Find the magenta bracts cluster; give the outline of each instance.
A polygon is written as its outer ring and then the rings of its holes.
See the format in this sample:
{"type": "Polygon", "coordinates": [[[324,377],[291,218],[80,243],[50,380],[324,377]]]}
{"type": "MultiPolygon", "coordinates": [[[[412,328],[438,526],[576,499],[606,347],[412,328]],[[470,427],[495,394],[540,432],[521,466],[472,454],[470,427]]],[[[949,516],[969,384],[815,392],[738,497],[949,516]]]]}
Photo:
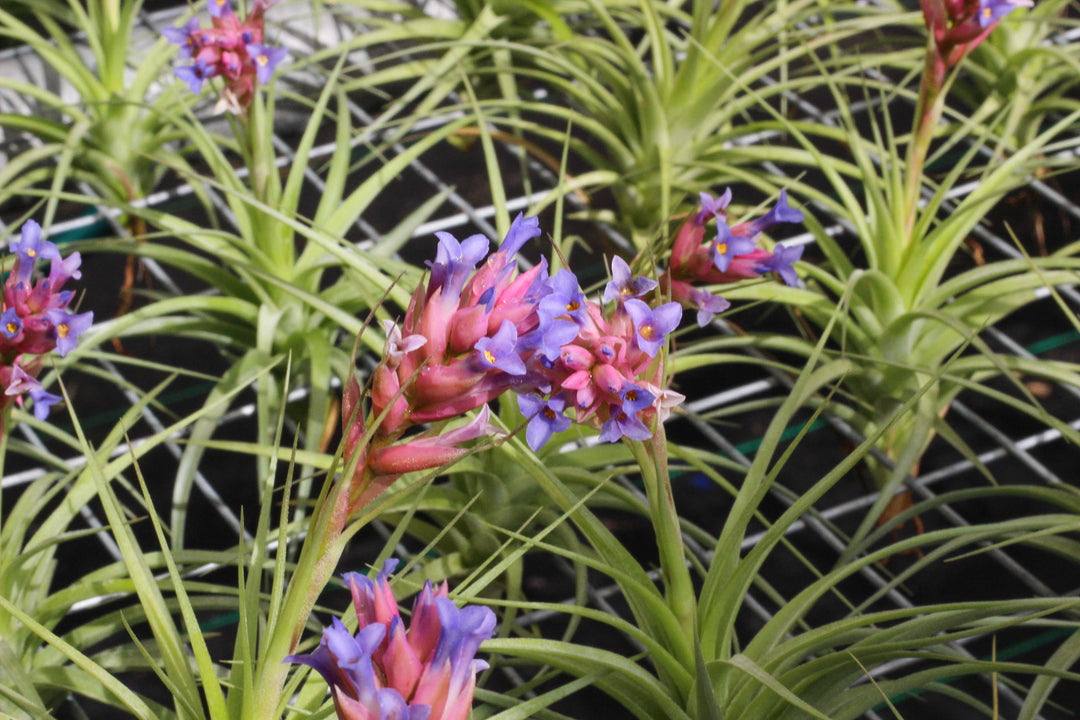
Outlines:
{"type": "Polygon", "coordinates": [[[490,608],[479,606],[458,607],[449,598],[446,583],[434,588],[427,582],[415,601],[407,630],[387,579],[398,563],[388,559],[374,581],[354,572],[343,577],[350,588],[359,626],[354,636],[337,617],[324,632],[319,646],[313,654],[288,656],[285,661],[306,664],[319,672],[328,683],[340,720],[467,720],[476,686],[476,674],[488,665],[474,657],[481,643],[492,636],[497,619],[490,608]]]}
{"type": "Polygon", "coordinates": [[[660,289],[688,308],[696,309],[698,324],[703,326],[711,320],[714,314],[726,310],[730,303],[695,284],[719,284],[754,278],[773,271],[789,286],[797,285],[797,277],[792,265],[802,256],[803,246],[776,245],[772,252],[757,246],[755,240],[760,233],[778,223],[799,223],[805,219],[802,212],[788,205],[786,192],[782,191],[776,205],[763,216],[752,221],[729,225],[726,209],[732,197],[729,188],[718,199],[701,192],[701,210],[687,218],[680,228],[673,245],[668,268],[660,277],[660,289]],[[715,221],[715,235],[711,240],[705,239],[709,221],[715,221]]]}
{"type": "Polygon", "coordinates": [[[574,422],[599,428],[602,441],[647,440],[683,396],[665,389],[661,348],[681,321],[683,305],[697,309],[700,325],[727,306],[727,302],[691,284],[724,282],[774,272],[791,285],[797,281],[792,265],[801,255],[802,246],[765,251],[754,246],[756,234],[778,222],[801,222],[803,214],[789,206],[783,192],[776,207],[757,220],[729,227],[724,212],[731,192],[716,200],[703,193],[704,210],[691,217],[678,234],[669,269],[657,280],[633,276],[629,265],[618,256],[612,261],[611,278],[598,302],[587,298],[573,272],[564,268],[550,275],[546,260],[521,273],[515,256],[525,243],[540,234],[538,219],[517,216],[498,250],[489,255],[490,241],[481,234],[459,241],[448,233],[438,233],[438,249],[426,283],[415,290],[401,326],[385,321],[387,342],[383,361],[374,372],[370,387],[371,421],[378,421],[369,443],[361,448],[366,426],[358,407],[362,392],[354,377],[345,387],[343,417],[354,419],[346,431],[345,456],[356,461],[354,506],[363,506],[403,473],[439,467],[465,454],[463,443],[493,433],[486,404],[511,389],[517,393],[519,407],[527,419],[526,440],[535,451],[574,422]],[[456,418],[476,408],[484,408],[471,422],[447,432],[429,431],[398,442],[411,426],[456,418]],[[714,218],[718,239],[705,243],[706,224],[714,218]],[[659,299],[669,291],[673,301],[659,299]]]}
{"type": "Polygon", "coordinates": [[[286,49],[264,45],[264,15],[272,0],[255,0],[245,18],[241,21],[232,9],[231,0],[207,0],[212,26],[204,29],[198,18],[193,18],[181,28],[169,27],[164,29],[163,34],[169,41],[179,46],[181,58],[192,60],[192,64],[177,67],[175,73],[196,95],[201,92],[204,81],[219,76],[225,84],[220,98],[223,106],[236,114],[248,107],[253,99],[256,79],[261,84],[268,83],[276,67],[287,55],[286,49]]]}
{"type": "MultiPolygon", "coordinates": [[[[401,327],[388,322],[385,358],[373,375],[370,395],[373,418],[380,418],[374,437],[357,469],[376,478],[367,496],[371,497],[402,473],[441,466],[466,453],[460,443],[495,432],[488,424],[487,403],[509,390],[516,391],[529,422],[527,438],[534,450],[572,422],[563,412],[572,410],[576,421],[601,427],[603,440],[650,438],[649,419],[670,406],[672,396],[655,386],[662,375],[659,362],[653,362],[667,335],[677,327],[682,311],[676,302],[653,308],[642,299],[620,296],[607,314],[598,303],[586,299],[574,274],[565,268],[549,276],[546,260],[521,273],[515,257],[523,244],[540,234],[538,219],[517,216],[500,248],[488,257],[489,239],[478,234],[459,242],[448,233],[439,233],[436,259],[430,266],[429,281],[414,292],[401,327]],[[439,434],[414,436],[405,442],[394,443],[410,426],[453,418],[483,406],[476,419],[461,428],[439,434]]],[[[347,432],[346,454],[351,457],[364,431],[359,418],[347,432]]],[[[353,383],[346,388],[343,412],[350,417],[359,398],[359,387],[353,383]]]]}
{"type": "Polygon", "coordinates": [[[934,39],[936,73],[940,73],[956,64],[968,52],[984,40],[1000,19],[1020,7],[1033,7],[1033,0],[920,0],[925,21],[934,39]]]}
{"type": "Polygon", "coordinates": [[[20,238],[9,243],[9,251],[15,254],[14,264],[4,284],[3,309],[0,313],[0,385],[5,389],[0,401],[0,430],[7,410],[14,403],[22,406],[26,395],[33,403],[33,412],[40,421],[46,418],[52,405],[60,401],[60,397],[46,391],[36,378],[44,364],[44,355],[55,350],[63,357],[74,348],[78,337],[92,325],[93,313],[72,314],[67,311],[73,296],[72,291],[62,289],[69,279],[79,279],[81,258],[77,251],[63,260],[57,247],[43,238],[41,228],[36,221],[28,220],[22,227],[20,238]],[[38,260],[48,260],[50,264],[48,275],[34,280],[34,270],[38,260]]]}

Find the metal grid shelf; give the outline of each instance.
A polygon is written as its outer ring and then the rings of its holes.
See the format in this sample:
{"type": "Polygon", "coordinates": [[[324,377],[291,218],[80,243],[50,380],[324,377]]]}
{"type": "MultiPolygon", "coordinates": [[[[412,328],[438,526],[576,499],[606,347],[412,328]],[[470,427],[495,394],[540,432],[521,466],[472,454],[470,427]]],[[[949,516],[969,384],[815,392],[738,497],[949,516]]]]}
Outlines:
{"type": "MultiPolygon", "coordinates": [[[[1068,482],[1054,456],[1065,453],[1067,466],[1075,462],[1075,449],[1064,446],[1060,432],[1050,429],[1024,433],[969,406],[965,395],[950,411],[963,422],[978,447],[978,461],[990,469],[1009,465],[1023,469],[1028,479],[1052,485],[1068,482]]],[[[688,401],[686,419],[672,421],[692,431],[700,441],[749,467],[749,452],[697,415],[736,401],[769,397],[786,392],[791,380],[781,374],[759,373],[758,377],[688,401]]],[[[417,229],[414,236],[422,244],[436,229],[497,235],[489,220],[496,213],[493,206],[470,202],[462,193],[452,190],[454,169],[417,161],[409,169],[434,192],[449,192],[443,212],[417,229]]],[[[819,545],[838,555],[844,547],[844,538],[836,527],[858,520],[876,496],[866,493],[831,500],[791,527],[787,534],[795,541],[819,545]]],[[[319,15],[320,25],[300,21],[301,13],[276,27],[280,40],[296,57],[331,46],[364,29],[364,17],[341,8],[319,15]]],[[[906,486],[921,499],[930,498],[944,486],[968,482],[975,464],[954,454],[939,452],[924,467],[924,472],[906,486]]],[[[997,571],[1037,595],[1061,594],[1062,588],[1051,588],[1008,551],[997,549],[988,553],[997,571]]],[[[53,84],[37,58],[26,47],[0,51],[0,72],[14,74],[36,83],[53,84]]],[[[234,507],[224,500],[210,479],[198,476],[196,488],[231,533],[247,536],[234,507]]],[[[98,205],[92,213],[53,224],[53,236],[83,230],[105,221],[119,236],[125,234],[114,208],[98,205]]],[[[531,164],[533,193],[508,200],[509,211],[523,210],[556,186],[555,180],[543,166],[531,164]]],[[[1037,179],[1029,185],[1051,207],[1080,220],[1080,205],[1037,179]]],[[[164,26],[174,24],[181,12],[172,10],[144,14],[140,24],[146,35],[146,48],[164,26]]],[[[1080,430],[1080,391],[1057,386],[1052,390],[1066,398],[1062,419],[1080,430]]],[[[1032,353],[1009,335],[1007,323],[987,330],[987,337],[1009,352],[1030,358],[1032,353]]],[[[155,193],[142,201],[147,207],[164,208],[194,192],[184,184],[155,193]]],[[[991,251],[1010,258],[1018,254],[1010,242],[981,225],[975,232],[991,251]]],[[[770,618],[775,609],[770,600],[751,593],[746,610],[760,622],[770,618]]],[[[4,492],[11,491],[43,474],[39,469],[28,469],[5,476],[0,483],[4,492]]],[[[37,109],[15,95],[0,90],[0,111],[32,113],[37,109]]],[[[610,586],[590,588],[590,601],[599,608],[617,612],[611,600],[618,590],[610,586]]],[[[0,156],[5,158],[34,142],[32,138],[17,135],[0,138],[0,156]]],[[[963,509],[944,505],[935,521],[954,526],[969,523],[963,509]]],[[[869,592],[886,585],[888,575],[883,569],[867,568],[860,576],[869,592]]],[[[357,244],[362,250],[376,245],[383,239],[374,225],[361,221],[357,229],[364,238],[357,244]]],[[[801,98],[792,98],[805,116],[828,123],[834,116],[801,98]]],[[[275,136],[279,167],[290,166],[294,158],[288,138],[275,136]]],[[[147,263],[160,287],[179,293],[179,286],[164,268],[147,263]]],[[[237,406],[223,421],[224,425],[241,422],[255,412],[253,404],[237,406]]],[[[881,599],[893,607],[911,607],[912,599],[894,588],[881,599]]],[[[149,430],[158,431],[168,424],[156,411],[149,409],[142,414],[149,430]]],[[[432,0],[418,4],[431,14],[453,13],[449,3],[432,0]]],[[[358,125],[369,126],[373,119],[355,102],[348,107],[358,125]]],[[[107,531],[94,535],[111,558],[120,556],[107,531]]],[[[839,436],[858,439],[840,419],[830,416],[828,424],[839,436]]],[[[526,626],[551,620],[551,613],[529,613],[516,620],[526,626]]],[[[1022,698],[1009,686],[999,682],[1002,699],[1018,707],[1022,698]]],[[[88,528],[102,528],[102,521],[88,505],[81,514],[88,528]]],[[[773,493],[774,501],[785,507],[795,492],[779,485],[773,493]]],[[[1072,309],[1080,308],[1080,295],[1071,288],[1058,288],[1072,309]]],[[[45,448],[44,441],[26,426],[17,431],[32,444],[45,448]]],[[[957,651],[974,658],[975,639],[954,645],[957,651]]],[[[326,158],[335,148],[330,143],[314,149],[312,159],[326,158]]],[[[102,371],[120,376],[123,370],[104,359],[98,363],[102,371]]],[[[747,536],[742,547],[747,551],[761,539],[761,531],[747,536]]],[[[707,548],[690,545],[703,563],[711,559],[707,548]]],[[[180,437],[165,447],[176,458],[181,454],[180,437]]],[[[305,176],[317,192],[322,187],[318,176],[311,170],[305,176]]],[[[627,246],[610,227],[601,229],[614,243],[627,246]]],[[[789,242],[813,243],[813,238],[808,234],[791,238],[789,242]]],[[[210,189],[225,220],[227,205],[210,189]]],[[[724,321],[713,323],[718,332],[734,332],[724,321]]],[[[189,570],[192,576],[204,574],[215,568],[208,566],[189,570]]],[[[842,233],[848,230],[838,221],[827,232],[842,233]]],[[[368,61],[362,52],[353,59],[360,68],[368,61]]],[[[67,460],[73,468],[85,461],[73,456],[67,460]]],[[[622,478],[623,485],[636,492],[632,479],[622,478]]],[[[899,668],[892,666],[878,669],[879,676],[899,668]]],[[[290,400],[301,400],[303,390],[294,392],[290,400]]],[[[89,602],[77,610],[91,609],[95,603],[89,602]]],[[[971,187],[959,187],[957,193],[970,192],[971,187]]],[[[883,716],[872,712],[865,717],[876,719],[883,716]]],[[[134,437],[132,447],[146,441],[134,437]]],[[[506,157],[513,158],[513,149],[506,149],[506,157]]],[[[1064,35],[1055,41],[1074,41],[1064,35]]],[[[127,452],[124,445],[115,454],[127,452]]]]}

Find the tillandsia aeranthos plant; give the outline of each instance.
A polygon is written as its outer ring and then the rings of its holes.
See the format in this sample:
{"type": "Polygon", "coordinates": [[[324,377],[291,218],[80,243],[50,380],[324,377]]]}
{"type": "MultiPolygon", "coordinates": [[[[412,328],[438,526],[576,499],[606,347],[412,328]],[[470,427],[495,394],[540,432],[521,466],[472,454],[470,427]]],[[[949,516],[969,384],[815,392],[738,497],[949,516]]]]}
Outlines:
{"type": "Polygon", "coordinates": [[[574,33],[551,32],[549,38],[491,43],[491,53],[508,52],[511,58],[496,70],[500,79],[512,69],[565,100],[558,104],[519,96],[512,102],[489,100],[485,103],[489,122],[531,135],[562,139],[550,126],[571,126],[570,151],[587,167],[577,187],[612,190],[616,210],[596,210],[591,215],[626,231],[638,251],[651,246],[656,237],[671,238],[662,226],[703,188],[761,179],[760,162],[785,158],[789,150],[768,146],[769,136],[745,118],[763,98],[782,105],[793,95],[822,82],[806,59],[817,49],[835,40],[879,26],[886,17],[854,4],[830,4],[838,16],[821,27],[821,4],[815,1],[775,3],[726,2],[720,5],[704,0],[687,3],[611,3],[594,0],[582,12],[562,18],[574,33]],[[522,120],[521,115],[534,112],[549,119],[542,123],[522,120]]]}
{"type": "MultiPolygon", "coordinates": [[[[1024,184],[1048,152],[1076,145],[1068,133],[1080,114],[1055,116],[1023,147],[1011,148],[994,133],[1008,119],[1009,107],[1003,107],[982,126],[951,113],[947,102],[950,86],[963,80],[964,58],[1002,22],[1009,22],[1022,3],[992,2],[924,2],[924,18],[929,30],[911,134],[895,134],[891,119],[870,102],[873,138],[860,136],[850,105],[835,81],[829,83],[845,128],[839,132],[818,124],[780,122],[813,158],[837,199],[796,180],[790,187],[848,221],[861,251],[857,259],[815,221],[808,223],[828,264],[806,267],[807,288],[767,288],[750,286],[731,292],[730,297],[767,298],[799,308],[800,316],[817,330],[835,322],[842,353],[857,360],[856,369],[842,383],[852,406],[847,417],[866,436],[888,426],[877,447],[884,457],[867,459],[876,484],[884,491],[867,520],[878,517],[903,478],[918,469],[918,460],[935,434],[957,443],[942,417],[958,392],[987,378],[1022,371],[1037,375],[1047,373],[1073,384],[1079,379],[1070,369],[991,352],[978,336],[984,328],[1034,300],[1044,286],[1075,283],[1076,247],[1070,244],[1049,257],[1000,260],[949,276],[950,265],[963,242],[1004,194],[1024,184]],[[828,141],[842,141],[854,160],[827,155],[828,141]],[[951,162],[942,179],[933,179],[926,167],[946,160],[951,162]],[[973,190],[955,199],[952,191],[961,180],[975,180],[973,190]],[[898,419],[893,415],[912,397],[918,398],[913,411],[898,419]],[[920,392],[928,377],[941,379],[920,392]],[[850,182],[861,181],[862,198],[850,182]],[[979,352],[963,354],[969,346],[979,352]]],[[[814,340],[808,340],[802,352],[810,353],[814,340]]]]}

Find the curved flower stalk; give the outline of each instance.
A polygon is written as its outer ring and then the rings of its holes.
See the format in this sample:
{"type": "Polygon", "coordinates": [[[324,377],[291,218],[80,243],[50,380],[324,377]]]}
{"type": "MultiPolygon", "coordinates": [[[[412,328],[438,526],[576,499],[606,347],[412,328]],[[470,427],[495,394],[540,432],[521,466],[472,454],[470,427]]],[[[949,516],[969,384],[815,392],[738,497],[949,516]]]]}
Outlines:
{"type": "Polygon", "coordinates": [[[318,671],[328,684],[340,720],[466,720],[471,707],[478,672],[488,667],[486,662],[474,659],[479,646],[493,635],[497,619],[491,608],[470,605],[459,609],[449,597],[446,582],[433,588],[429,581],[414,601],[409,627],[402,618],[387,579],[399,562],[388,559],[374,581],[353,572],[343,576],[351,591],[358,624],[355,635],[336,617],[330,627],[324,629],[320,644],[313,654],[288,656],[285,661],[307,665],[318,671]]]}
{"type": "Polygon", "coordinates": [[[913,140],[908,146],[906,174],[907,179],[905,203],[907,221],[905,227],[906,235],[911,235],[922,188],[923,168],[933,135],[943,112],[948,72],[985,39],[997,26],[1001,19],[1019,7],[1031,7],[1034,0],[921,0],[921,6],[929,34],[929,39],[916,114],[918,119],[913,140]]]}
{"type": "Polygon", "coordinates": [[[23,225],[19,239],[9,242],[8,249],[14,256],[14,262],[3,287],[3,303],[0,315],[0,387],[5,388],[0,398],[0,434],[6,431],[6,421],[13,405],[22,406],[27,397],[33,404],[33,413],[38,420],[46,420],[52,406],[62,399],[58,396],[48,392],[36,378],[45,364],[45,356],[54,350],[64,358],[75,346],[80,335],[89,329],[93,321],[93,312],[76,314],[68,311],[74,292],[63,288],[69,279],[80,279],[81,254],[75,252],[63,260],[57,247],[43,238],[41,228],[33,219],[23,225]],[[34,272],[39,260],[51,262],[48,276],[34,278],[34,272]]]}
{"type": "Polygon", "coordinates": [[[402,473],[445,465],[466,452],[459,444],[487,433],[485,413],[464,427],[444,434],[426,434],[397,444],[403,433],[417,424],[451,419],[480,407],[511,389],[518,394],[520,408],[529,420],[526,436],[534,451],[572,423],[565,413],[572,410],[575,422],[599,428],[601,440],[612,442],[625,436],[642,440],[653,436],[654,417],[662,420],[682,396],[663,390],[662,346],[681,320],[682,310],[677,301],[650,305],[641,298],[652,282],[631,278],[625,263],[615,266],[616,281],[607,288],[608,308],[586,298],[574,274],[565,268],[548,277],[546,260],[524,273],[517,272],[514,256],[523,244],[540,233],[538,219],[517,216],[500,247],[477,268],[487,253],[490,241],[478,234],[459,242],[442,232],[428,282],[413,293],[401,327],[388,322],[385,355],[371,382],[371,422],[378,421],[369,446],[358,447],[367,425],[357,408],[360,386],[353,380],[344,402],[344,416],[357,416],[347,431],[346,454],[350,459],[359,452],[354,480],[354,507],[362,506],[402,473]]]}
{"type": "Polygon", "coordinates": [[[203,28],[198,17],[192,17],[183,27],[167,27],[162,33],[168,41],[178,46],[180,57],[192,62],[175,68],[176,77],[185,82],[194,94],[199,95],[205,82],[214,78],[221,78],[223,87],[219,94],[218,108],[239,115],[250,106],[254,98],[256,82],[263,85],[268,84],[276,68],[288,54],[286,48],[264,45],[264,14],[275,0],[255,0],[242,21],[232,9],[232,0],[207,0],[207,9],[211,18],[211,27],[203,28]]]}

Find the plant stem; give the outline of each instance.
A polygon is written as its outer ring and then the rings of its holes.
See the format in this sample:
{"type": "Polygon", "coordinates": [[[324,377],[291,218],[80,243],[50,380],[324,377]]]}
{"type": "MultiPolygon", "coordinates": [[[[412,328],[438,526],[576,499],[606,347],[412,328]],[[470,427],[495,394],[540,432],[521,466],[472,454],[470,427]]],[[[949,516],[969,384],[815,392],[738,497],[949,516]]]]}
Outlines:
{"type": "Polygon", "coordinates": [[[693,639],[697,633],[697,618],[696,595],[686,560],[680,521],[675,505],[667,463],[667,442],[663,424],[658,422],[652,438],[646,442],[631,442],[630,446],[640,467],[648,501],[650,516],[656,536],[666,600],[684,633],[681,638],[672,638],[672,652],[692,674],[694,667],[693,639]]]}
{"type": "Polygon", "coordinates": [[[271,619],[266,646],[258,664],[253,703],[245,698],[243,720],[263,720],[281,717],[281,695],[289,668],[284,659],[294,652],[299,642],[315,602],[332,577],[346,544],[343,534],[348,514],[349,480],[343,475],[312,516],[308,533],[288,586],[280,615],[271,619]]]}
{"type": "Polygon", "coordinates": [[[906,182],[904,198],[905,217],[902,238],[905,247],[910,244],[917,214],[925,163],[934,132],[943,111],[944,97],[943,89],[945,81],[946,69],[945,63],[936,45],[931,41],[927,51],[916,112],[917,123],[911,142],[908,147],[906,162],[906,182]]]}

